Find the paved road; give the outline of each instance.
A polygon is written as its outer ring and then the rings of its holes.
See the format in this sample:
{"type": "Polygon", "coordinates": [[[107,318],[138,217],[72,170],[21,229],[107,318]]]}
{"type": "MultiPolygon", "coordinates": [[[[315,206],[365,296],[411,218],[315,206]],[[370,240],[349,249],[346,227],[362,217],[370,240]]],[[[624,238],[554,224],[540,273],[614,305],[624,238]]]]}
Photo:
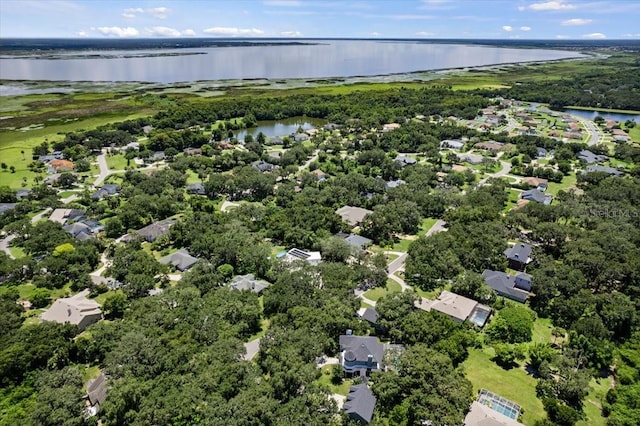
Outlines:
{"type": "Polygon", "coordinates": [[[405,263],[408,256],[408,254],[403,252],[397,252],[385,251],[384,254],[389,254],[398,255],[398,257],[391,262],[388,266],[388,274],[392,274],[402,268],[403,268],[405,263]]]}
{"type": "Polygon", "coordinates": [[[510,162],[501,161],[500,163],[502,167],[501,170],[495,173],[489,174],[488,177],[487,177],[483,179],[478,182],[477,187],[483,186],[490,178],[499,178],[507,175],[510,173],[512,166],[510,162]]]}
{"type": "Polygon", "coordinates": [[[588,137],[586,143],[589,145],[596,145],[600,143],[604,142],[604,135],[591,120],[587,120],[578,116],[574,116],[577,120],[583,124],[588,133],[588,137]]]}
{"type": "Polygon", "coordinates": [[[97,179],[95,180],[94,185],[95,187],[99,187],[104,181],[111,173],[108,167],[106,160],[106,151],[104,148],[101,153],[97,156],[97,160],[100,171],[97,179]]]}
{"type": "Polygon", "coordinates": [[[9,249],[10,242],[17,236],[11,234],[9,235],[8,235],[4,238],[0,240],[0,250],[5,252],[10,259],[15,259],[15,258],[12,254],[9,249]]]}
{"type": "Polygon", "coordinates": [[[298,170],[299,172],[309,167],[311,163],[317,159],[319,154],[319,150],[317,148],[313,153],[312,157],[299,167],[298,170]]]}
{"type": "Polygon", "coordinates": [[[244,343],[244,348],[245,346],[246,353],[243,357],[243,359],[247,361],[251,361],[257,354],[259,351],[260,339],[262,338],[258,338],[251,341],[244,343]]]}
{"type": "Polygon", "coordinates": [[[440,219],[436,221],[428,231],[425,236],[430,236],[436,234],[436,233],[445,231],[449,228],[446,228],[446,223],[445,221],[440,219]]]}

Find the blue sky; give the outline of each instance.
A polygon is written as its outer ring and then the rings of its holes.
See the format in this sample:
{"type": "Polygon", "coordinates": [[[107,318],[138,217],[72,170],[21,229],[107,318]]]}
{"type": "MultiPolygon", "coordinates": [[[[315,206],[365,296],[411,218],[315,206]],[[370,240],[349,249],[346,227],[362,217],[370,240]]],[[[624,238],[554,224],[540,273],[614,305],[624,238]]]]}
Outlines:
{"type": "Polygon", "coordinates": [[[0,37],[223,37],[341,37],[374,38],[565,39],[640,39],[640,1],[624,0],[353,0],[186,0],[175,1],[92,0],[0,0],[0,37]]]}

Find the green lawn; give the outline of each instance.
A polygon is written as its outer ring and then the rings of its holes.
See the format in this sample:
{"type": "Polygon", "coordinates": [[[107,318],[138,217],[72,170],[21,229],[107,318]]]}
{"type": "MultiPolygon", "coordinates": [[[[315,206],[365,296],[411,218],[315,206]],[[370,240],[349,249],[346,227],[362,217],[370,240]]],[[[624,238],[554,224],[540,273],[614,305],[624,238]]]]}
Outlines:
{"type": "Polygon", "coordinates": [[[419,230],[418,235],[422,235],[426,234],[437,221],[439,219],[429,218],[425,218],[421,222],[419,230]]]}
{"type": "Polygon", "coordinates": [[[385,254],[385,256],[387,260],[387,264],[389,264],[393,262],[393,261],[399,257],[399,255],[393,254],[385,254]]]}
{"type": "Polygon", "coordinates": [[[367,303],[362,300],[360,302],[360,307],[363,308],[369,308],[373,306],[367,303]]]}
{"type": "Polygon", "coordinates": [[[325,365],[320,368],[321,376],[316,381],[317,384],[325,386],[329,388],[331,393],[338,394],[346,396],[348,393],[350,388],[353,383],[353,379],[343,379],[342,384],[338,385],[334,385],[331,381],[331,372],[333,368],[333,365],[325,365]]]}
{"type": "Polygon", "coordinates": [[[191,170],[187,170],[187,179],[186,183],[189,184],[198,183],[202,183],[202,180],[197,176],[199,175],[191,170]]]}
{"type": "Polygon", "coordinates": [[[532,341],[535,343],[552,343],[552,333],[553,327],[551,319],[547,318],[537,318],[534,323],[533,336],[532,341]]]}
{"type": "Polygon", "coordinates": [[[398,293],[402,292],[402,288],[400,284],[395,281],[391,279],[387,279],[387,283],[386,287],[388,292],[391,293],[398,293]]]}
{"type": "Polygon", "coordinates": [[[583,420],[576,423],[576,426],[606,426],[606,418],[602,417],[602,410],[601,412],[602,402],[605,400],[606,394],[611,387],[611,377],[603,378],[591,379],[590,385],[591,389],[584,402],[584,411],[586,418],[583,420]]]}
{"type": "Polygon", "coordinates": [[[16,247],[18,246],[14,247],[9,247],[9,250],[13,256],[13,257],[17,259],[25,257],[26,255],[24,251],[21,247],[16,247]]]}
{"type": "MultiPolygon", "coordinates": [[[[124,155],[119,154],[117,155],[107,155],[106,160],[109,170],[124,170],[127,166],[127,160],[124,155]]],[[[132,160],[129,164],[135,167],[135,164],[132,160]]]]}
{"type": "Polygon", "coordinates": [[[491,359],[491,354],[482,350],[472,349],[469,352],[469,357],[463,364],[466,376],[472,383],[474,392],[484,388],[516,403],[522,407],[520,421],[528,426],[546,417],[542,403],[536,396],[536,380],[525,372],[522,368],[516,368],[505,370],[495,364],[491,359]]]}
{"type": "Polygon", "coordinates": [[[369,290],[363,294],[367,299],[378,302],[377,301],[385,296],[386,296],[387,292],[386,288],[380,287],[376,287],[376,288],[369,290]]]}
{"type": "MultiPolygon", "coordinates": [[[[23,300],[28,300],[33,294],[36,288],[36,286],[30,283],[15,286],[19,294],[19,298],[23,300]]],[[[51,290],[51,296],[52,300],[69,295],[71,292],[69,283],[60,289],[51,290]]]]}
{"type": "Polygon", "coordinates": [[[517,206],[517,202],[519,199],[521,191],[514,189],[510,188],[509,190],[508,188],[508,199],[503,211],[508,211],[517,206]]]}
{"type": "Polygon", "coordinates": [[[572,171],[569,175],[564,177],[561,183],[557,183],[551,182],[548,183],[548,188],[546,192],[551,195],[557,195],[560,190],[567,191],[571,187],[575,187],[577,180],[576,173],[572,171]]]}
{"type": "Polygon", "coordinates": [[[633,142],[640,142],[640,124],[639,122],[636,126],[630,129],[626,129],[631,138],[633,142]]]}
{"type": "Polygon", "coordinates": [[[393,251],[406,252],[408,251],[409,246],[413,240],[414,239],[401,239],[393,245],[393,246],[389,249],[393,251]]]}

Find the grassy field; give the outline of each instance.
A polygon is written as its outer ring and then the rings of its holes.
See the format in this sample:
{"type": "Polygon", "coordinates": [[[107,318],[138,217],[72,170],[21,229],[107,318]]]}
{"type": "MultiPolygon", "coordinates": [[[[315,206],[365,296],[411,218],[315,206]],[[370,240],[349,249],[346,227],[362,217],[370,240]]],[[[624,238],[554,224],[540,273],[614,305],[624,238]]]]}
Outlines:
{"type": "Polygon", "coordinates": [[[564,177],[561,183],[557,183],[551,182],[548,183],[548,188],[546,193],[551,195],[556,196],[560,190],[567,191],[570,187],[575,187],[577,180],[576,172],[571,172],[569,175],[564,177]]]}
{"type": "MultiPolygon", "coordinates": [[[[124,155],[119,154],[117,155],[107,155],[106,160],[109,170],[124,170],[127,166],[127,160],[124,155]]],[[[131,160],[130,165],[136,167],[135,163],[131,160]]]]}
{"type": "Polygon", "coordinates": [[[551,319],[547,318],[537,318],[534,324],[532,342],[537,343],[552,343],[552,333],[553,327],[551,319]]]}
{"type": "Polygon", "coordinates": [[[503,210],[506,212],[517,206],[517,202],[519,199],[521,191],[514,189],[508,189],[508,199],[506,205],[503,210]]]}
{"type": "Polygon", "coordinates": [[[536,396],[536,380],[525,372],[522,368],[514,368],[506,371],[491,361],[492,354],[487,351],[472,349],[469,352],[469,357],[463,364],[466,376],[473,384],[474,393],[484,388],[516,403],[522,407],[520,421],[528,426],[533,425],[536,421],[547,417],[541,402],[536,396]]]}
{"type": "Polygon", "coordinates": [[[401,285],[391,279],[387,279],[387,283],[385,287],[377,287],[368,291],[363,294],[368,299],[376,302],[380,299],[391,293],[398,293],[402,291],[401,285]]]}
{"type": "Polygon", "coordinates": [[[576,426],[606,426],[606,418],[602,417],[602,403],[605,399],[607,393],[611,386],[611,377],[607,377],[605,378],[591,379],[590,385],[591,389],[589,393],[585,399],[584,406],[585,419],[576,423],[576,426]]]}

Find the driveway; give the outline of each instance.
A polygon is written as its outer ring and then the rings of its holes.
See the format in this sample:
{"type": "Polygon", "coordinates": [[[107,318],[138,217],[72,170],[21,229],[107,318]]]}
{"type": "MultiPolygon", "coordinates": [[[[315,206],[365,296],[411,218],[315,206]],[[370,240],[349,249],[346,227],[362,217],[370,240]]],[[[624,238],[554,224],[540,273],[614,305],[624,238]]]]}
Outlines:
{"type": "Polygon", "coordinates": [[[251,361],[256,355],[259,352],[260,338],[258,338],[251,341],[244,343],[244,348],[245,346],[246,353],[243,357],[243,360],[247,361],[251,361]]]}
{"type": "Polygon", "coordinates": [[[15,235],[7,235],[6,237],[0,240],[0,251],[4,251],[10,259],[15,259],[15,258],[11,253],[9,249],[10,242],[14,239],[15,239],[15,235]]]}
{"type": "Polygon", "coordinates": [[[96,187],[100,186],[109,175],[110,173],[106,159],[106,150],[103,149],[101,153],[97,156],[97,160],[100,172],[97,179],[95,180],[94,185],[96,187]]]}
{"type": "Polygon", "coordinates": [[[436,221],[432,227],[427,231],[426,236],[430,236],[436,234],[436,233],[445,231],[449,228],[444,227],[446,226],[446,222],[445,221],[440,219],[436,221]]]}

